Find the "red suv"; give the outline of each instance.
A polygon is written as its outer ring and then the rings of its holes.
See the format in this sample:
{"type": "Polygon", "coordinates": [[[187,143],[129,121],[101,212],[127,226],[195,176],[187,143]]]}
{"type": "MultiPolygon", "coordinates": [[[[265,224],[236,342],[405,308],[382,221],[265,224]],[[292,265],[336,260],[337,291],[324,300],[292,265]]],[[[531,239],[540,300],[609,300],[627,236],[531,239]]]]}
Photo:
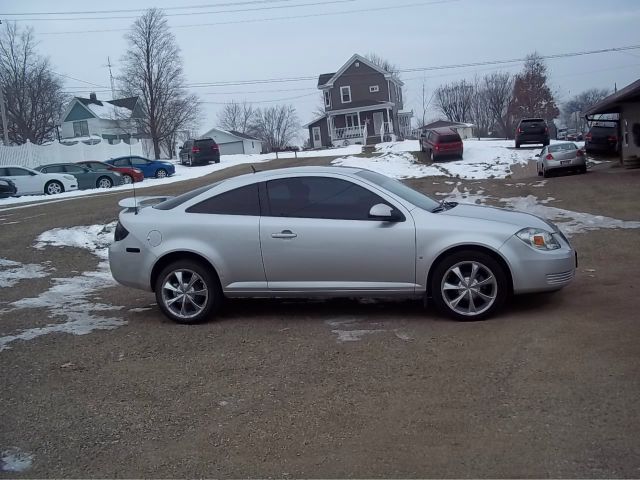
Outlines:
{"type": "Polygon", "coordinates": [[[442,127],[424,131],[420,137],[420,148],[421,152],[426,152],[429,156],[430,161],[434,161],[446,157],[463,158],[463,143],[459,134],[454,130],[448,127],[442,127]]]}
{"type": "Polygon", "coordinates": [[[144,177],[143,173],[140,169],[131,167],[119,167],[98,161],[82,161],[76,163],[95,171],[115,171],[122,174],[124,183],[126,184],[143,181],[144,177]]]}

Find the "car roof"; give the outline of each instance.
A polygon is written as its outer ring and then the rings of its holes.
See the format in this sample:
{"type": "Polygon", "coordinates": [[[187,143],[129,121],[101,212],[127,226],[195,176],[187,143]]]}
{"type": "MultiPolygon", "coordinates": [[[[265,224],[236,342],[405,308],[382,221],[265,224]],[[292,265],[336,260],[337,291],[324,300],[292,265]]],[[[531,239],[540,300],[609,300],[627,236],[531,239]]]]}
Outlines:
{"type": "Polygon", "coordinates": [[[458,134],[455,130],[450,127],[437,127],[429,130],[436,132],[437,134],[444,135],[458,134]]]}

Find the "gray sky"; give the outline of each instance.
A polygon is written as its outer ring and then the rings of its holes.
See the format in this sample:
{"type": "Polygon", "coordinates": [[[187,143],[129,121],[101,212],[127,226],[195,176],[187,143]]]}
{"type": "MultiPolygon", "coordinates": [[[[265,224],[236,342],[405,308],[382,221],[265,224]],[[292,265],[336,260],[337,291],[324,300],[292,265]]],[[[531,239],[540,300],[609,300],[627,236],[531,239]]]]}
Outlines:
{"type": "MultiPolygon", "coordinates": [[[[55,71],[102,87],[96,87],[65,77],[65,90],[86,97],[90,89],[104,90],[109,84],[107,57],[111,59],[116,74],[126,46],[124,31],[99,31],[128,29],[138,12],[70,15],[36,15],[37,12],[65,12],[144,9],[153,6],[167,9],[168,19],[182,52],[187,83],[221,82],[315,76],[321,73],[335,71],[354,53],[375,52],[403,69],[520,58],[535,50],[543,55],[584,51],[640,44],[640,1],[636,0],[525,0],[337,0],[322,2],[315,0],[214,0],[98,1],[0,0],[0,19],[31,19],[19,23],[34,26],[41,52],[49,56],[55,71]],[[206,8],[176,9],[177,6],[212,5],[206,8]],[[84,19],[98,16],[127,17],[101,20],[84,19]],[[251,11],[219,13],[223,10],[245,10],[257,8],[270,8],[251,11]],[[202,26],[198,23],[244,22],[202,26]],[[21,17],[8,13],[33,13],[21,17]],[[268,21],[275,17],[290,17],[268,21]],[[333,12],[352,12],[327,15],[333,12]],[[59,33],[81,31],[86,33],[59,33]]],[[[627,51],[548,60],[550,81],[560,103],[584,89],[593,87],[620,88],[640,78],[640,49],[627,51]]],[[[295,105],[302,124],[311,121],[315,107],[321,103],[315,80],[247,85],[211,86],[193,89],[204,103],[201,133],[215,125],[220,104],[234,99],[273,104],[275,100],[295,105]]],[[[518,71],[522,64],[512,64],[400,74],[405,83],[405,108],[420,110],[422,82],[430,93],[440,84],[498,70],[518,71]]],[[[110,92],[99,92],[98,98],[110,99],[110,92]]]]}

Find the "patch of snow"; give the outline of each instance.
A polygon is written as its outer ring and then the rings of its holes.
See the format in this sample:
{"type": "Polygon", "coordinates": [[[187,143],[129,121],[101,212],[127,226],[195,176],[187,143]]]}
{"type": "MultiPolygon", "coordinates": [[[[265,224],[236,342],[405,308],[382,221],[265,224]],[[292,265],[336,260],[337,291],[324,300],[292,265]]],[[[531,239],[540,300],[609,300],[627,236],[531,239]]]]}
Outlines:
{"type": "Polygon", "coordinates": [[[462,203],[485,204],[486,200],[491,197],[487,195],[483,195],[483,190],[478,190],[475,194],[471,192],[469,188],[464,187],[464,192],[460,192],[458,185],[449,193],[436,193],[436,195],[442,196],[446,196],[448,200],[457,201],[455,202],[462,203]]]}
{"type": "Polygon", "coordinates": [[[42,278],[48,276],[46,269],[37,264],[24,264],[6,259],[0,258],[0,288],[11,287],[18,283],[19,281],[27,279],[42,278]]]}
{"type": "Polygon", "coordinates": [[[33,455],[25,452],[16,447],[12,447],[2,451],[0,455],[0,471],[7,472],[22,472],[29,469],[32,465],[33,461],[33,455]]]}
{"type": "Polygon", "coordinates": [[[132,112],[131,110],[124,107],[119,107],[105,101],[100,105],[92,103],[85,105],[95,115],[99,118],[103,119],[112,120],[122,120],[131,118],[132,112]]]}
{"type": "Polygon", "coordinates": [[[9,344],[17,340],[29,340],[52,333],[65,333],[77,335],[84,335],[96,330],[104,330],[113,329],[128,323],[118,318],[95,315],[95,311],[110,311],[122,308],[94,302],[92,297],[96,291],[115,285],[115,281],[111,275],[108,263],[108,249],[116,222],[110,224],[76,227],[68,229],[56,229],[45,232],[37,238],[36,248],[43,248],[47,246],[68,246],[87,249],[101,260],[96,271],[85,272],[77,276],[65,278],[53,278],[53,286],[38,296],[21,299],[10,304],[13,310],[39,308],[46,309],[50,317],[64,319],[63,323],[52,323],[42,327],[23,329],[13,334],[0,337],[0,351],[10,348],[9,344]]]}
{"type": "Polygon", "coordinates": [[[349,342],[354,342],[362,340],[363,336],[376,333],[384,332],[387,330],[381,329],[375,329],[371,330],[332,330],[331,332],[338,335],[338,343],[349,342]]]}
{"type": "Polygon", "coordinates": [[[387,176],[398,179],[411,178],[442,175],[441,170],[434,166],[429,166],[418,163],[412,154],[405,152],[399,153],[387,153],[382,155],[365,158],[350,156],[334,160],[332,164],[340,166],[359,167],[375,171],[387,176]]]}
{"type": "Polygon", "coordinates": [[[420,152],[420,145],[418,140],[403,140],[405,141],[392,142],[388,142],[380,143],[375,146],[377,151],[386,153],[389,152],[420,152]]]}
{"type": "Polygon", "coordinates": [[[555,223],[566,236],[570,237],[576,234],[594,230],[605,229],[631,229],[640,228],[640,221],[626,221],[604,216],[562,209],[541,204],[536,197],[532,195],[524,197],[502,198],[500,202],[506,203],[507,207],[536,215],[547,219],[555,223]]]}
{"type": "Polygon", "coordinates": [[[152,309],[149,307],[140,307],[138,308],[132,308],[128,310],[129,312],[138,313],[148,311],[152,309]]]}

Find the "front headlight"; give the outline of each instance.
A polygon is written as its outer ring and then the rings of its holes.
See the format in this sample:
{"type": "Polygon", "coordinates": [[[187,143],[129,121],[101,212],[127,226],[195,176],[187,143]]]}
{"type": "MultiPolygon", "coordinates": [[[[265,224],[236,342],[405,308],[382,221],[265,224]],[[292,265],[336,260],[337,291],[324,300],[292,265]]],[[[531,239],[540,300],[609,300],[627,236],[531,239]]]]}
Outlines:
{"type": "Polygon", "coordinates": [[[531,247],[537,250],[552,250],[559,249],[560,245],[550,232],[542,229],[534,228],[525,228],[516,233],[516,236],[531,247]]]}

